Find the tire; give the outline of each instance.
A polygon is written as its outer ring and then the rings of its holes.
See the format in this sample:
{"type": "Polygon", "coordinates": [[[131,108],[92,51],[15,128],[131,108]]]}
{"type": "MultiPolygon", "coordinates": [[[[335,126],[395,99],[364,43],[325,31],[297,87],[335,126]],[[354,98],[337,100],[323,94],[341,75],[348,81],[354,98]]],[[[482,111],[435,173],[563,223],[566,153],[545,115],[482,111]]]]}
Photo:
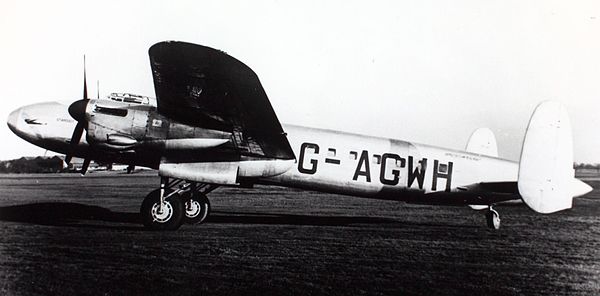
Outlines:
{"type": "Polygon", "coordinates": [[[500,228],[500,218],[498,213],[494,210],[490,210],[486,212],[486,220],[488,228],[492,229],[497,230],[500,228]]]}
{"type": "MultiPolygon", "coordinates": [[[[183,203],[178,195],[174,195],[168,198],[164,201],[162,214],[158,210],[160,199],[160,188],[149,193],[144,200],[141,206],[140,211],[143,223],[146,228],[153,230],[176,230],[183,224],[184,210],[183,203]]],[[[171,194],[172,190],[165,190],[165,195],[171,194]]]]}
{"type": "Polygon", "coordinates": [[[210,203],[208,199],[205,194],[200,193],[192,194],[192,198],[184,199],[184,222],[187,224],[199,224],[204,222],[210,213],[210,203]]]}

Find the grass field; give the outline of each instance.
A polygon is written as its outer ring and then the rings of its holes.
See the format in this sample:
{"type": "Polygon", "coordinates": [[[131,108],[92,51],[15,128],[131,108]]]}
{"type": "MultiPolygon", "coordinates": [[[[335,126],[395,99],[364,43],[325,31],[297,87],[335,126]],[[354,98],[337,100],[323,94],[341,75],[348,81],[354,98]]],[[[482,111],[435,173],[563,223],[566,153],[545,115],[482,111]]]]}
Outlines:
{"type": "MultiPolygon", "coordinates": [[[[252,189],[220,188],[210,194],[213,212],[207,223],[200,225],[185,225],[177,232],[149,232],[141,227],[138,209],[144,195],[158,185],[158,178],[147,174],[121,175],[97,173],[82,177],[75,175],[7,175],[0,177],[0,294],[5,295],[146,295],[150,294],[229,295],[235,294],[282,295],[326,294],[333,295],[600,295],[600,191],[596,189],[584,198],[576,199],[574,209],[551,215],[538,215],[522,206],[498,206],[503,225],[499,231],[490,231],[485,226],[483,214],[464,207],[442,207],[410,205],[388,201],[371,200],[274,187],[259,187],[252,189]]],[[[587,181],[596,188],[600,188],[600,181],[587,181]]]]}

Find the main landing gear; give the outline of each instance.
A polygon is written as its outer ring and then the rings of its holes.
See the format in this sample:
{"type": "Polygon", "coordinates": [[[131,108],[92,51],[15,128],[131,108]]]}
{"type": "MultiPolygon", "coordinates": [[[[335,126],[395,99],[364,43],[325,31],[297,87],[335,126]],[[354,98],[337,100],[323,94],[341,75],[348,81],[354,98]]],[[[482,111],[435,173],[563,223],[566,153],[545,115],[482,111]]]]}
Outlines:
{"type": "Polygon", "coordinates": [[[174,179],[170,181],[168,177],[161,177],[160,189],[156,189],[148,194],[142,203],[140,211],[144,226],[153,230],[177,230],[183,223],[192,224],[201,223],[206,220],[210,213],[210,203],[206,195],[217,187],[216,185],[191,182],[179,179],[174,179]]]}
{"type": "Polygon", "coordinates": [[[488,228],[492,229],[497,230],[500,228],[500,221],[501,223],[500,217],[498,212],[492,208],[492,205],[490,205],[485,215],[488,228]]]}

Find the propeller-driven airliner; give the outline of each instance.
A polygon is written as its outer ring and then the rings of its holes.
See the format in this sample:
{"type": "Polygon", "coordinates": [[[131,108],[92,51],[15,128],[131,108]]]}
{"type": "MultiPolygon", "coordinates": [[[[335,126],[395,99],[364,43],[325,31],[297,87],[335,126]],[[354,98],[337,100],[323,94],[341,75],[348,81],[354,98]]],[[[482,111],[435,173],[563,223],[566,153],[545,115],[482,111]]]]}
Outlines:
{"type": "Polygon", "coordinates": [[[16,135],[37,146],[66,155],[65,162],[69,163],[74,156],[85,159],[81,173],[85,173],[91,160],[147,167],[158,170],[160,185],[143,199],[140,211],[144,226],[154,230],[176,230],[184,223],[202,223],[210,214],[209,193],[221,186],[251,187],[256,184],[277,185],[360,197],[422,204],[464,206],[485,210],[487,226],[494,229],[500,228],[500,216],[493,206],[504,202],[521,201],[535,212],[545,214],[572,208],[572,198],[588,193],[592,188],[574,177],[573,162],[573,147],[569,117],[563,104],[552,101],[541,102],[535,109],[528,124],[519,162],[499,158],[494,134],[487,128],[475,129],[464,150],[447,149],[406,141],[328,130],[281,124],[256,74],[245,64],[223,52],[209,47],[177,41],[164,41],[151,46],[149,54],[157,103],[148,97],[126,94],[114,94],[108,99],[88,99],[84,65],[84,85],[83,98],[68,105],[55,102],[40,103],[18,108],[9,115],[8,126],[16,135]]]}

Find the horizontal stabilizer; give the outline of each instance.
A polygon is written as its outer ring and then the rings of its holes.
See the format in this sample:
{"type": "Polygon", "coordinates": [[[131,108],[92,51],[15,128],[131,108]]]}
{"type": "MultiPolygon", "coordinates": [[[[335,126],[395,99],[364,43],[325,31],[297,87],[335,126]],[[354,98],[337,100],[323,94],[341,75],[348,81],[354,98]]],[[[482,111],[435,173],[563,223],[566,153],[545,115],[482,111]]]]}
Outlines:
{"type": "Polygon", "coordinates": [[[470,137],[465,149],[467,152],[490,156],[494,157],[498,157],[497,144],[496,139],[493,133],[490,129],[486,128],[480,128],[475,130],[470,137]]]}
{"type": "Polygon", "coordinates": [[[573,166],[573,148],[570,121],[565,107],[558,102],[546,101],[538,105],[531,118],[527,129],[522,149],[519,167],[518,184],[519,193],[527,206],[539,213],[551,213],[572,207],[574,171],[573,166]]]}

